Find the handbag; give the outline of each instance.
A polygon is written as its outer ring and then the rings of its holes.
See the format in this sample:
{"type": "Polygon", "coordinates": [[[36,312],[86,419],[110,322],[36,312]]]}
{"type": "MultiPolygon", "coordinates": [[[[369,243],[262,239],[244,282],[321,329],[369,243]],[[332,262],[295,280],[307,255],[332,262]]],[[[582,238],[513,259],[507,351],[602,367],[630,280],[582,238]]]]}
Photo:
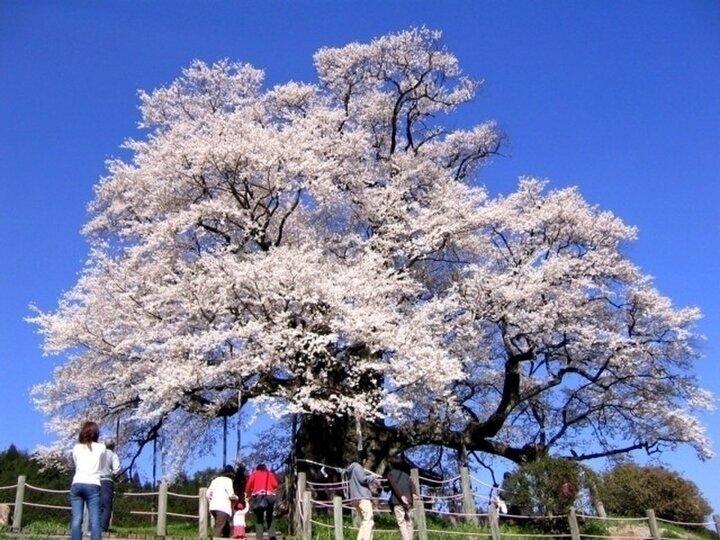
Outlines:
{"type": "Polygon", "coordinates": [[[262,494],[253,496],[252,502],[252,506],[254,510],[259,510],[267,508],[269,506],[269,502],[266,495],[262,494]]]}
{"type": "Polygon", "coordinates": [[[270,507],[275,504],[276,499],[275,495],[267,494],[259,494],[252,497],[252,509],[257,510],[265,509],[270,507]]]}

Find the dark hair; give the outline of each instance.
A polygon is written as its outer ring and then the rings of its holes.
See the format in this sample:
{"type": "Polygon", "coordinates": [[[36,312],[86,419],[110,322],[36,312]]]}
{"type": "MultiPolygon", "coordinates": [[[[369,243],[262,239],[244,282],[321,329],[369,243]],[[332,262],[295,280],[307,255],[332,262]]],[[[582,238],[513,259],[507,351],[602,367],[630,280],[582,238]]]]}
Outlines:
{"type": "Polygon", "coordinates": [[[221,473],[222,476],[231,477],[229,478],[234,478],[235,474],[234,468],[230,465],[225,465],[221,473]]]}
{"type": "Polygon", "coordinates": [[[79,443],[88,445],[88,447],[91,447],[92,442],[98,442],[99,438],[100,431],[98,426],[95,422],[87,421],[82,424],[79,434],[78,439],[79,443]]]}
{"type": "Polygon", "coordinates": [[[366,450],[364,449],[360,449],[357,454],[358,462],[362,463],[364,461],[368,458],[368,454],[366,450]]]}
{"type": "Polygon", "coordinates": [[[263,463],[261,463],[256,466],[256,470],[261,471],[266,471],[267,469],[266,465],[263,463]]]}

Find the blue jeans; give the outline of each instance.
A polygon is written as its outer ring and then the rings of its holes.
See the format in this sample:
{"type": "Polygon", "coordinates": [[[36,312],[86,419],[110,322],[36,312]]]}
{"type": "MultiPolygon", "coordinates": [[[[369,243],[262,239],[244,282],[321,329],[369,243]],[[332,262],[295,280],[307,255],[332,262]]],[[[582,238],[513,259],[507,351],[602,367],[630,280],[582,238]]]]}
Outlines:
{"type": "Polygon", "coordinates": [[[71,522],[71,540],[82,540],[82,535],[83,513],[85,505],[87,503],[91,536],[91,540],[101,540],[100,505],[101,507],[101,489],[98,484],[71,484],[70,494],[71,510],[72,515],[71,522]]]}

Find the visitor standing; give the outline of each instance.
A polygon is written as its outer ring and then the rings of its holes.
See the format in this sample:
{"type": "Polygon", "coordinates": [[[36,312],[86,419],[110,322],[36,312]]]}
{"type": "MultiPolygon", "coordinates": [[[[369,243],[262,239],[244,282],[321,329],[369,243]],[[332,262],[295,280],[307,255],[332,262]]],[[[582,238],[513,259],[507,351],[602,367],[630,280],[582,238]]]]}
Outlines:
{"type": "Polygon", "coordinates": [[[418,496],[418,492],[417,488],[406,470],[403,460],[398,456],[391,458],[390,463],[391,468],[387,475],[387,479],[390,490],[390,497],[388,501],[390,508],[394,515],[401,534],[402,540],[412,540],[414,528],[413,517],[413,499],[418,496]]]}
{"type": "Polygon", "coordinates": [[[100,476],[106,449],[105,445],[98,442],[100,433],[98,425],[94,422],[88,421],[81,426],[78,438],[78,443],[72,449],[72,459],[74,466],[74,473],[70,490],[71,516],[71,540],[82,540],[82,530],[84,510],[87,505],[91,537],[91,540],[101,540],[102,535],[100,518],[101,502],[101,485],[100,476]]]}
{"type": "Polygon", "coordinates": [[[348,495],[351,503],[358,513],[360,518],[360,523],[357,536],[357,540],[372,540],[374,523],[373,516],[372,497],[371,484],[378,479],[378,476],[371,472],[365,470],[368,456],[364,450],[358,451],[358,459],[346,468],[343,475],[347,479],[348,485],[348,495]]]}
{"type": "Polygon", "coordinates": [[[114,482],[121,469],[119,457],[114,451],[115,447],[115,443],[111,438],[105,441],[106,450],[100,475],[101,489],[101,527],[104,532],[108,532],[112,515],[114,495],[115,489],[114,482]]]}
{"type": "Polygon", "coordinates": [[[226,538],[230,537],[231,527],[231,520],[233,512],[233,502],[238,498],[235,493],[233,487],[234,470],[232,466],[226,465],[218,476],[212,480],[207,490],[206,495],[209,501],[209,509],[215,520],[214,533],[214,538],[226,538]]]}
{"type": "Polygon", "coordinates": [[[277,490],[279,486],[279,480],[275,474],[267,469],[266,465],[261,463],[257,465],[256,469],[250,474],[245,488],[246,494],[246,500],[250,501],[251,507],[256,519],[256,540],[262,540],[265,526],[266,526],[270,540],[276,540],[273,517],[277,490]]]}

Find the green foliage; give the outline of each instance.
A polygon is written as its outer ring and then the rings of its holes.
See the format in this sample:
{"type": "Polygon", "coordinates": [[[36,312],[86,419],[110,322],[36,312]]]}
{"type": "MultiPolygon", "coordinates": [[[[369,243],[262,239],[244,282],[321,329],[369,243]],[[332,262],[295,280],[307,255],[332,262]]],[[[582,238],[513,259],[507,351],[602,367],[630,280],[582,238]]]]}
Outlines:
{"type": "Polygon", "coordinates": [[[647,509],[654,509],[656,517],[667,520],[690,523],[701,523],[705,521],[712,510],[694,483],[681,477],[678,473],[662,467],[654,466],[640,466],[636,464],[621,464],[606,472],[603,476],[599,494],[609,514],[621,516],[644,516],[647,509]]]}
{"type": "Polygon", "coordinates": [[[610,532],[610,528],[607,522],[596,519],[587,519],[580,522],[579,525],[581,535],[590,537],[597,536],[604,536],[606,537],[611,536],[610,532]]]}
{"type": "Polygon", "coordinates": [[[575,506],[583,501],[583,497],[588,496],[593,493],[596,476],[592,471],[573,461],[546,457],[523,465],[503,482],[503,494],[508,506],[525,515],[566,515],[569,508],[575,506]]]}
{"type": "MultiPolygon", "coordinates": [[[[69,471],[56,469],[43,469],[27,452],[19,451],[12,443],[5,452],[0,452],[0,487],[16,486],[19,476],[26,476],[25,500],[34,503],[55,506],[69,507],[69,496],[64,493],[50,493],[46,491],[40,491],[34,488],[42,488],[42,490],[68,490],[71,479],[69,471]]],[[[62,520],[68,511],[57,509],[52,509],[23,506],[23,523],[30,523],[34,521],[43,522],[57,518],[62,520]]],[[[6,503],[14,505],[16,492],[13,488],[6,490],[0,490],[0,503],[6,503]]]]}

